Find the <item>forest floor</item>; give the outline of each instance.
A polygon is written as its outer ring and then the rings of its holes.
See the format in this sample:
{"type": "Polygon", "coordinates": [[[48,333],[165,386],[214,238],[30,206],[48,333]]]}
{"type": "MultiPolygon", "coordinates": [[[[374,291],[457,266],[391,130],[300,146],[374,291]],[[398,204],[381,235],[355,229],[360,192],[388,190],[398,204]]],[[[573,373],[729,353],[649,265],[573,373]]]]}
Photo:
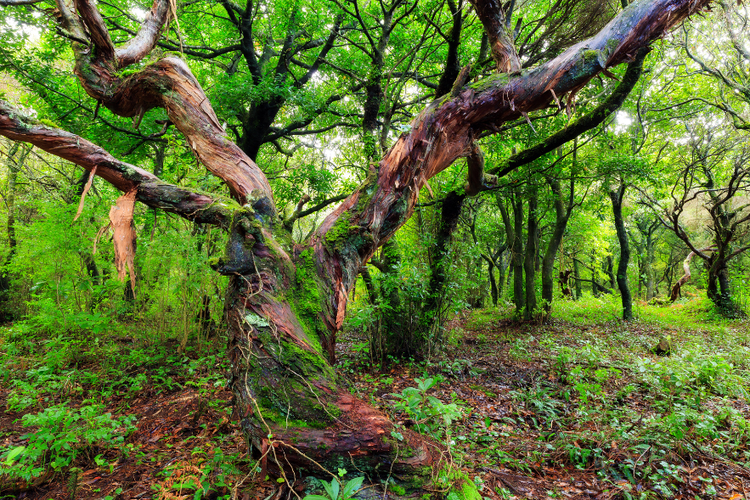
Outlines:
{"type": "MultiPolygon", "coordinates": [[[[445,349],[427,361],[399,363],[381,371],[371,368],[365,340],[352,333],[344,335],[339,346],[340,367],[360,396],[387,411],[399,425],[430,433],[449,445],[451,465],[467,473],[487,499],[615,498],[750,499],[750,408],[746,399],[750,386],[750,324],[746,321],[728,322],[707,318],[706,303],[698,299],[666,307],[639,306],[639,320],[627,324],[616,320],[616,303],[590,298],[580,303],[560,302],[550,324],[512,322],[503,312],[483,310],[464,313],[450,323],[445,349]],[[662,339],[671,352],[658,355],[653,351],[662,339]]],[[[299,481],[291,490],[282,480],[258,475],[256,464],[244,454],[244,442],[231,413],[231,395],[224,387],[227,368],[217,344],[181,349],[176,341],[156,341],[134,337],[83,334],[33,335],[28,325],[15,324],[0,330],[0,498],[55,499],[210,498],[267,499],[300,498],[316,489],[316,480],[299,481]]],[[[384,498],[374,486],[360,493],[361,498],[384,498]]],[[[401,491],[397,481],[388,488],[388,499],[401,491]]],[[[343,482],[357,476],[349,471],[343,482]]]]}

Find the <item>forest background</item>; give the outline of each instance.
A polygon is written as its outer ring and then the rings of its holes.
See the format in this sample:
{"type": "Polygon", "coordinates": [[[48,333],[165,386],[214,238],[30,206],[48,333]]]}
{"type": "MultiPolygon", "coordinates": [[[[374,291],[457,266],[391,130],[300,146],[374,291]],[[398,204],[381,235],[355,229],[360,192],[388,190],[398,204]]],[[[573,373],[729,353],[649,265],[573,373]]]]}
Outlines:
{"type": "MultiPolygon", "coordinates": [[[[742,468],[746,460],[746,350],[749,268],[750,49],[747,6],[718,1],[645,51],[629,54],[627,67],[603,65],[595,78],[563,95],[550,94],[547,105],[475,134],[460,158],[434,177],[418,179],[412,216],[353,270],[339,344],[320,333],[319,351],[348,372],[361,397],[389,413],[396,426],[387,433],[397,442],[414,428],[445,446],[470,432],[514,432],[531,439],[581,418],[639,391],[650,416],[624,416],[618,439],[631,440],[620,457],[607,442],[611,435],[553,443],[554,451],[487,448],[484,460],[533,477],[543,476],[545,464],[590,472],[600,490],[635,496],[642,486],[657,496],[690,489],[690,460],[701,453],[742,468]],[[476,352],[496,341],[507,347],[504,357],[543,377],[480,370],[476,352]],[[504,396],[509,414],[468,418],[466,409],[504,396]],[[430,400],[441,378],[470,387],[461,399],[452,385],[430,400]],[[638,376],[617,353],[618,341],[640,362],[638,376]],[[480,381],[514,378],[522,385],[488,390],[480,381]],[[603,331],[601,342],[580,341],[592,324],[603,331]]],[[[115,249],[121,206],[119,190],[84,169],[21,141],[1,144],[3,166],[0,313],[8,326],[3,330],[3,401],[10,416],[3,446],[0,491],[28,491],[31,486],[80,491],[92,466],[110,474],[108,494],[116,490],[116,464],[135,463],[143,432],[125,408],[152,393],[178,395],[193,390],[191,429],[205,434],[201,450],[148,476],[155,489],[226,495],[279,477],[277,492],[291,495],[296,483],[261,442],[254,456],[241,454],[239,414],[230,412],[222,377],[231,367],[222,361],[231,321],[231,275],[250,275],[233,252],[235,230],[135,203],[131,220],[138,242],[115,249]],[[34,444],[25,427],[50,428],[50,440],[34,444]]],[[[116,70],[124,80],[171,56],[181,58],[204,90],[222,130],[262,171],[273,194],[279,225],[290,233],[289,249],[315,238],[344,255],[353,236],[324,221],[345,198],[370,183],[381,159],[420,124],[413,120],[432,102],[476,99],[495,75],[521,75],[601,31],[628,3],[569,0],[498,3],[502,26],[493,37],[478,6],[463,2],[249,2],[245,6],[229,1],[145,5],[120,1],[97,4],[114,46],[134,37],[165,8],[155,48],[133,66],[116,70]],[[504,60],[496,47],[512,49],[504,60]]],[[[87,94],[90,84],[75,74],[77,35],[59,23],[65,10],[42,1],[6,1],[0,21],[3,116],[18,114],[41,127],[72,132],[164,181],[216,199],[237,198],[235,188],[205,170],[206,159],[168,111],[158,107],[123,117],[87,94]]],[[[521,495],[518,476],[483,481],[465,457],[432,463],[429,482],[439,494],[472,495],[469,485],[487,495],[521,495]]],[[[324,463],[329,486],[362,476],[374,481],[382,472],[347,473],[324,463]]],[[[310,426],[270,404],[258,412],[274,422],[310,426]]],[[[295,297],[297,317],[317,316],[316,305],[295,297]]],[[[424,487],[386,476],[394,494],[424,487]]],[[[298,289],[327,286],[296,271],[298,289]]],[[[269,328],[267,317],[243,316],[250,328],[269,328]]],[[[701,495],[714,483],[699,482],[701,495]]]]}

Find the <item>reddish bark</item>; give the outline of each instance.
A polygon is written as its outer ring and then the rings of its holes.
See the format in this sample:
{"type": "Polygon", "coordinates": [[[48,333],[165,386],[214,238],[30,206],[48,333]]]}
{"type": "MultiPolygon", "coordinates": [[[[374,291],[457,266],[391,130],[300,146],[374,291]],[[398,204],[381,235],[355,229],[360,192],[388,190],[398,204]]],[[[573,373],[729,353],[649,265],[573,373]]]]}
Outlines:
{"type": "MultiPolygon", "coordinates": [[[[79,18],[62,0],[58,4],[63,26],[73,40],[77,73],[87,93],[118,115],[138,118],[152,107],[162,107],[206,167],[228,184],[233,198],[243,206],[232,211],[216,204],[212,198],[161,183],[154,175],[118,161],[86,140],[18,118],[16,110],[0,104],[0,133],[14,139],[25,140],[92,170],[123,191],[137,190],[137,199],[194,220],[228,226],[230,237],[225,258],[215,268],[231,277],[226,303],[226,315],[231,335],[229,353],[233,366],[231,383],[244,428],[258,451],[283,450],[283,457],[275,457],[280,466],[303,465],[315,468],[334,453],[356,457],[363,463],[398,460],[399,464],[409,470],[436,462],[436,444],[410,433],[400,449],[389,438],[392,425],[384,416],[344,391],[328,361],[333,355],[336,335],[344,319],[347,297],[361,266],[412,214],[422,185],[457,159],[470,153],[474,137],[524,113],[546,107],[557,96],[574,93],[605,68],[633,59],[638,49],[657,39],[691,13],[709,4],[709,0],[644,0],[631,5],[596,36],[574,47],[542,66],[512,75],[496,75],[428,105],[371,173],[370,178],[328,217],[307,245],[295,246],[277,218],[270,187],[262,171],[227,138],[202,89],[184,62],[172,56],[159,61],[126,78],[118,77],[114,70],[140,58],[162,26],[155,20],[143,38],[120,50],[114,47],[91,0],[78,0],[79,18]]],[[[167,19],[164,3],[157,0],[153,19],[167,19]]]]}
{"type": "Polygon", "coordinates": [[[521,64],[513,42],[513,38],[509,23],[510,19],[507,12],[503,8],[503,2],[499,0],[471,0],[476,12],[489,38],[491,52],[497,68],[501,73],[512,73],[521,70],[521,64]]]}

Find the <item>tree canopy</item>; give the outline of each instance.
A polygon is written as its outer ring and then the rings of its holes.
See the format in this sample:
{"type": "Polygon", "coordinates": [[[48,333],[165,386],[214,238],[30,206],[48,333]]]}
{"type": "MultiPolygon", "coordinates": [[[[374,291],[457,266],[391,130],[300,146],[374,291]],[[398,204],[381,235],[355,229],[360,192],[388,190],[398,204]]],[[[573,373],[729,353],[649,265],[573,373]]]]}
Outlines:
{"type": "MultiPolygon", "coordinates": [[[[45,187],[44,198],[59,199],[60,213],[28,215],[26,225],[83,216],[77,242],[67,248],[79,258],[91,283],[104,284],[102,260],[87,249],[112,224],[112,257],[130,303],[170,272],[151,271],[141,255],[143,237],[150,260],[166,259],[169,244],[154,237],[160,211],[178,215],[197,239],[203,266],[219,273],[197,285],[201,330],[209,331],[213,292],[224,286],[222,328],[227,332],[235,406],[252,450],[278,470],[328,470],[345,457],[370,474],[417,473],[440,468],[444,444],[410,430],[397,431],[389,417],[352,394],[335,368],[337,337],[348,322],[365,331],[381,366],[402,355],[424,356],[445,342],[445,319],[462,305],[512,300],[517,319],[549,321],[556,300],[581,297],[581,286],[590,283],[593,294],[620,292],[623,320],[634,320],[633,295],[651,301],[659,289],[675,300],[688,281],[692,256],[706,262],[705,293],[724,316],[743,316],[731,276],[746,273],[750,226],[747,129],[750,102],[746,6],[703,0],[637,0],[633,2],[448,0],[234,2],[100,1],[0,0],[1,135],[11,140],[4,148],[7,168],[7,249],[1,292],[11,297],[13,272],[24,261],[15,234],[24,178],[45,187]],[[713,22],[721,27],[721,37],[705,37],[713,22]]],[[[85,309],[96,311],[105,299],[91,291],[85,309]]],[[[159,308],[148,296],[140,303],[159,308]]]]}

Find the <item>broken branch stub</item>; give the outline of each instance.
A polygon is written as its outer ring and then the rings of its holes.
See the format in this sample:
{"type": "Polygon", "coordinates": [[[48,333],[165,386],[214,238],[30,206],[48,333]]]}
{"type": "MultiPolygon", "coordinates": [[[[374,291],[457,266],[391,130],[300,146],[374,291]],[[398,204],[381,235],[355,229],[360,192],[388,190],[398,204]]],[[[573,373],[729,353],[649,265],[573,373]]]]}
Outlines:
{"type": "Polygon", "coordinates": [[[110,221],[114,231],[114,239],[115,262],[118,272],[118,278],[122,281],[124,281],[128,272],[130,273],[130,277],[132,289],[135,291],[135,278],[134,261],[136,241],[136,236],[133,223],[133,219],[134,207],[137,190],[133,189],[118,198],[115,205],[111,209],[109,215],[110,221]]]}

